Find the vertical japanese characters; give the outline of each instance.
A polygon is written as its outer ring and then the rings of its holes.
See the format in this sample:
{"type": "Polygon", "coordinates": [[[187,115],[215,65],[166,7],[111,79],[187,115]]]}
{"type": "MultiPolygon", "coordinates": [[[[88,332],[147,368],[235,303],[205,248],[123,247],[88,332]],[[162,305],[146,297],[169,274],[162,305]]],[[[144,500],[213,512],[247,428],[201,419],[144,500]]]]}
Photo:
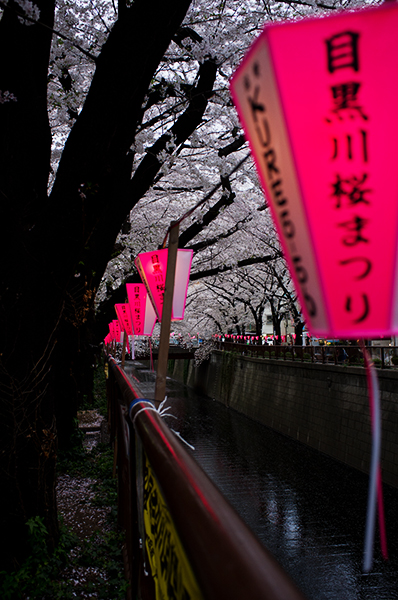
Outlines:
{"type": "Polygon", "coordinates": [[[161,309],[160,313],[162,312],[163,306],[165,287],[166,274],[163,272],[162,265],[159,260],[159,257],[157,253],[151,254],[151,260],[153,271],[153,276],[156,286],[155,284],[154,290],[157,298],[157,302],[161,309]]]}
{"type": "Polygon", "coordinates": [[[366,322],[372,312],[369,276],[372,270],[372,263],[370,249],[371,239],[369,229],[371,217],[370,210],[373,198],[370,173],[371,157],[369,150],[369,125],[371,116],[361,102],[361,55],[360,48],[361,36],[359,32],[343,29],[325,40],[326,67],[330,89],[330,107],[325,119],[330,128],[330,159],[334,168],[334,178],[330,182],[330,201],[334,210],[335,225],[338,243],[340,247],[336,253],[336,268],[349,271],[350,278],[350,292],[344,296],[344,309],[353,325],[366,322]]]}
{"type": "Polygon", "coordinates": [[[115,307],[119,322],[123,330],[128,336],[133,335],[133,333],[130,314],[129,305],[121,303],[115,305],[115,307]]]}

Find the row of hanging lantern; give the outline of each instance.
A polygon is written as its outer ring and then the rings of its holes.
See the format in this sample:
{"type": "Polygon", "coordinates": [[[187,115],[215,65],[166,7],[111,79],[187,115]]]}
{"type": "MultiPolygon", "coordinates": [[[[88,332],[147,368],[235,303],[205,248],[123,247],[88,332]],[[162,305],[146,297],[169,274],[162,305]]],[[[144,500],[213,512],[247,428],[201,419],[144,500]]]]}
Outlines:
{"type": "MultiPolygon", "coordinates": [[[[123,332],[127,337],[128,346],[128,336],[152,336],[153,331],[156,321],[162,322],[163,298],[165,289],[168,252],[168,248],[139,254],[135,260],[135,264],[142,279],[143,283],[126,284],[126,290],[128,302],[115,305],[117,319],[109,322],[109,332],[104,341],[106,345],[114,342],[119,343],[123,341],[123,332]]],[[[177,255],[172,312],[172,321],[183,320],[184,316],[188,286],[193,254],[192,250],[179,249],[177,255]]]]}

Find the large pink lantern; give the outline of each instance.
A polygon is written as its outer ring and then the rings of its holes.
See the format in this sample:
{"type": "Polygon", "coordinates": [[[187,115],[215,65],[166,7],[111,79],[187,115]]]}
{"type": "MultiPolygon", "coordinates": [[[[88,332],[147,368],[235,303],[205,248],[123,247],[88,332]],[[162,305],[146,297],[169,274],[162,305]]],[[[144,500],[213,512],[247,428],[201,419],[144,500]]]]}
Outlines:
{"type": "Polygon", "coordinates": [[[247,136],[309,328],[315,336],[349,337],[389,335],[398,332],[398,274],[397,270],[398,178],[396,143],[398,136],[398,46],[398,7],[394,2],[379,7],[323,18],[267,26],[255,43],[234,76],[231,85],[232,94],[247,136]]]}
{"type": "Polygon", "coordinates": [[[156,315],[153,307],[148,295],[144,284],[126,284],[127,293],[131,315],[133,330],[135,335],[142,335],[151,336],[156,322],[156,315]]]}
{"type": "MultiPolygon", "coordinates": [[[[135,260],[135,263],[152,301],[158,320],[161,321],[163,305],[163,299],[165,287],[167,266],[168,248],[139,254],[135,260]]],[[[186,298],[187,294],[193,251],[189,250],[179,249],[177,253],[174,290],[172,312],[172,320],[182,320],[184,316],[186,298]]]]}
{"type": "Polygon", "coordinates": [[[130,309],[129,305],[126,303],[118,303],[120,304],[115,304],[115,308],[118,320],[123,330],[126,334],[128,336],[133,334],[130,309]]]}

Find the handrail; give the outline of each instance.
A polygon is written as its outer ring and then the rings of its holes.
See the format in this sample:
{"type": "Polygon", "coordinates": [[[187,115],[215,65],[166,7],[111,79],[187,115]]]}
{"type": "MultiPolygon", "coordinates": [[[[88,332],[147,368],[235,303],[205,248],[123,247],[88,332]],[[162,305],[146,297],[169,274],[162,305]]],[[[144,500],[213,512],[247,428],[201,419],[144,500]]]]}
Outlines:
{"type": "Polygon", "coordinates": [[[149,400],[139,400],[140,393],[112,358],[109,364],[120,390],[123,404],[131,404],[130,418],[156,480],[200,591],[198,598],[209,600],[249,598],[253,600],[305,600],[303,595],[273,557],[261,544],[164,422],[149,400]]]}
{"type": "MultiPolygon", "coordinates": [[[[232,352],[253,358],[272,358],[293,361],[352,366],[363,366],[363,357],[361,348],[359,346],[337,345],[309,346],[293,345],[270,345],[254,344],[226,341],[215,341],[215,349],[232,352]]],[[[398,355],[398,346],[369,346],[367,348],[375,362],[376,366],[382,369],[395,365],[393,358],[398,355]]]]}

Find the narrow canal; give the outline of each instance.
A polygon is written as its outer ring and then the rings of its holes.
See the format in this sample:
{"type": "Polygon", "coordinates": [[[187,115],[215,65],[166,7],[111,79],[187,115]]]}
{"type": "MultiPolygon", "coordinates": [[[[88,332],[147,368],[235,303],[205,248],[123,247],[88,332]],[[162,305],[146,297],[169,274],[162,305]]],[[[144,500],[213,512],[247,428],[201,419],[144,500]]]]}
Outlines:
{"type": "MultiPolygon", "coordinates": [[[[382,559],[376,533],[374,566],[370,574],[361,574],[362,554],[367,498],[367,476],[249,419],[213,400],[199,395],[176,381],[167,380],[167,406],[171,406],[170,412],[175,418],[167,417],[165,422],[195,448],[191,453],[246,523],[290,575],[309,600],[398,600],[398,491],[385,485],[384,494],[390,560],[386,563],[382,559]]],[[[126,370],[132,376],[136,378],[145,397],[153,398],[155,376],[138,363],[130,363],[126,370]]]]}

